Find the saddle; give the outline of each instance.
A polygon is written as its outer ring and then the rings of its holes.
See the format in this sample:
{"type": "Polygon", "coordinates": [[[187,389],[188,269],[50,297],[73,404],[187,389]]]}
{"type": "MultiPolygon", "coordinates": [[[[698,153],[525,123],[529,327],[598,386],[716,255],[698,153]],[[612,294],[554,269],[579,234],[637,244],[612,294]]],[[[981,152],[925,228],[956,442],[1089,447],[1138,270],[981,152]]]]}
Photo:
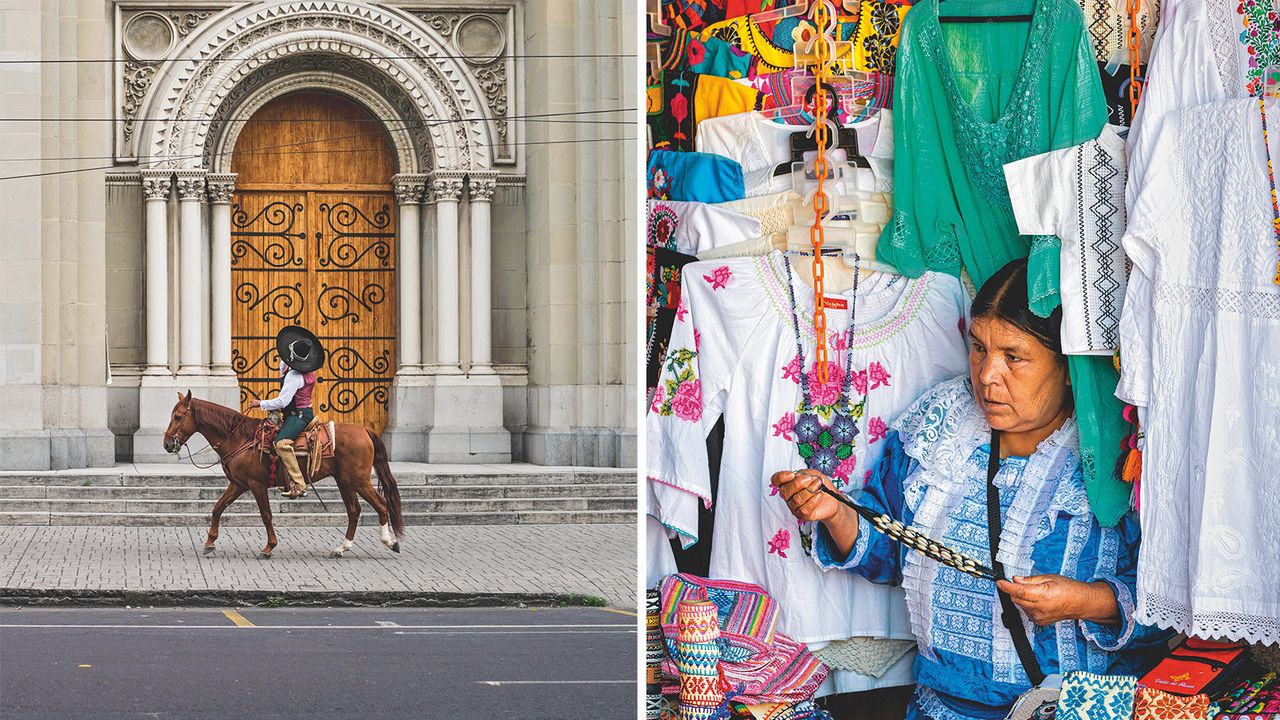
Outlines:
{"type": "MultiPolygon", "coordinates": [[[[323,458],[333,458],[336,447],[336,433],[335,422],[331,420],[326,422],[318,418],[314,418],[294,441],[295,456],[308,456],[309,461],[303,469],[308,478],[314,477],[323,458]]],[[[283,424],[283,416],[277,412],[271,412],[258,428],[255,435],[255,447],[261,453],[272,457],[273,469],[277,453],[273,444],[283,424]]]]}

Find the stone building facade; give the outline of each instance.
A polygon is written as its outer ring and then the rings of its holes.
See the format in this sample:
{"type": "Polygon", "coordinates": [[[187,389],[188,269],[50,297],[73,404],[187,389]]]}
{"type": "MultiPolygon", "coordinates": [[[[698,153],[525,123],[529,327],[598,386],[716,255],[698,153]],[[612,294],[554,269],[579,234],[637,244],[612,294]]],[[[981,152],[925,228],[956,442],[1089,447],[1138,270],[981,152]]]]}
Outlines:
{"type": "Polygon", "coordinates": [[[635,3],[624,0],[291,0],[161,2],[157,0],[0,0],[0,31],[5,59],[45,61],[0,65],[0,259],[5,273],[0,309],[0,469],[47,469],[169,460],[160,439],[178,391],[234,406],[270,391],[276,374],[270,336],[284,324],[306,323],[331,350],[318,390],[320,414],[382,429],[394,459],[450,463],[526,461],[540,464],[630,466],[635,463],[635,212],[635,68],[635,3]]]}

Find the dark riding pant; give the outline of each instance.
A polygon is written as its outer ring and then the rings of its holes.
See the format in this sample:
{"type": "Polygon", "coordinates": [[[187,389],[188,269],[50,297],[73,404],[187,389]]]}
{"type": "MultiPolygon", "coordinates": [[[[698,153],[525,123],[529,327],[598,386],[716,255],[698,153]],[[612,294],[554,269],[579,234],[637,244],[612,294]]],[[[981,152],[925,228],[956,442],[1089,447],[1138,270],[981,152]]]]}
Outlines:
{"type": "Polygon", "coordinates": [[[302,409],[292,408],[285,411],[285,417],[281,428],[276,437],[276,441],[296,439],[310,423],[314,417],[313,409],[308,407],[302,409]]]}

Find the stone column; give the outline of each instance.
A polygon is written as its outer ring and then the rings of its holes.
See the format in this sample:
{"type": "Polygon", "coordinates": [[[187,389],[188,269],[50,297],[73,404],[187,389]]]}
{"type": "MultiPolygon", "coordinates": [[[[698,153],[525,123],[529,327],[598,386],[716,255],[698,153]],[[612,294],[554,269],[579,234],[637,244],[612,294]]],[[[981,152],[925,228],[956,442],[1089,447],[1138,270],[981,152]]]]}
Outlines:
{"type": "Polygon", "coordinates": [[[399,212],[398,223],[398,238],[399,252],[398,269],[399,307],[397,341],[399,360],[398,374],[420,374],[422,370],[421,307],[422,288],[421,275],[421,251],[420,208],[425,189],[426,176],[417,174],[401,174],[394,177],[396,198],[399,212]]]}
{"type": "Polygon", "coordinates": [[[171,171],[141,171],[145,207],[145,235],[146,375],[170,375],[168,352],[169,345],[168,324],[168,227],[167,204],[171,187],[171,171]]]}
{"type": "Polygon", "coordinates": [[[211,306],[210,339],[212,372],[216,375],[231,375],[231,277],[230,273],[231,257],[231,203],[234,191],[235,174],[210,174],[207,178],[208,197],[211,204],[210,226],[211,238],[211,306]]]}
{"type": "Polygon", "coordinates": [[[491,239],[491,206],[496,184],[496,173],[473,173],[469,176],[471,251],[471,358],[470,373],[492,373],[492,332],[491,328],[492,298],[491,239]]]}
{"type": "Polygon", "coordinates": [[[462,192],[464,174],[457,172],[438,172],[433,175],[431,186],[431,198],[436,206],[437,315],[436,370],[437,374],[459,374],[460,347],[459,290],[458,207],[462,192]]]}
{"type": "Polygon", "coordinates": [[[202,313],[200,209],[205,190],[205,172],[200,170],[180,170],[175,173],[179,200],[179,271],[177,280],[180,288],[179,361],[179,375],[201,375],[207,373],[201,362],[201,343],[200,334],[202,313]]]}

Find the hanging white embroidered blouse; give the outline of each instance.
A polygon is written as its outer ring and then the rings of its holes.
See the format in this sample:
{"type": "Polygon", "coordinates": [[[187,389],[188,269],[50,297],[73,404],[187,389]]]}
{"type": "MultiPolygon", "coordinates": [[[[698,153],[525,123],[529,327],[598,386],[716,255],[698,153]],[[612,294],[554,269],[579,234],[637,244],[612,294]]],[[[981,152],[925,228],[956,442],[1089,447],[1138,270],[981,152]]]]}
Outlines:
{"type": "MultiPolygon", "coordinates": [[[[1258,100],[1245,99],[1198,106],[1167,117],[1154,141],[1149,173],[1134,203],[1123,244],[1136,269],[1152,280],[1151,375],[1140,518],[1144,536],[1139,557],[1137,619],[1198,636],[1272,643],[1280,641],[1280,529],[1280,429],[1280,286],[1274,285],[1277,251],[1258,100]]],[[[1272,132],[1272,157],[1280,157],[1280,139],[1272,132]]],[[[1280,116],[1273,103],[1268,115],[1280,116]]]]}
{"type": "Polygon", "coordinates": [[[768,256],[693,263],[684,268],[682,299],[660,382],[646,421],[649,512],[689,545],[697,541],[697,502],[710,500],[710,481],[705,438],[721,415],[726,421],[710,566],[710,575],[761,584],[781,605],[779,630],[798,640],[813,643],[857,637],[911,639],[901,589],[877,586],[846,573],[824,573],[805,554],[797,524],[781,497],[772,494],[769,479],[775,471],[804,467],[796,442],[795,426],[801,397],[801,372],[790,295],[794,292],[812,403],[830,409],[838,402],[847,366],[856,406],[853,453],[831,473],[843,486],[858,490],[880,455],[888,424],[924,390],[967,367],[965,327],[968,299],[956,278],[929,273],[917,279],[875,273],[861,283],[856,304],[857,318],[851,358],[845,342],[851,293],[827,296],[828,308],[830,373],[826,383],[818,383],[814,358],[813,292],[796,277],[789,285],[784,255],[775,252],[768,256]]]}
{"type": "Polygon", "coordinates": [[[1124,142],[1111,126],[1105,126],[1097,139],[1076,146],[1030,157],[1003,166],[1019,233],[1026,235],[1056,235],[1061,239],[1060,269],[1063,315],[1061,342],[1065,354],[1111,355],[1119,346],[1119,321],[1126,285],[1125,257],[1121,245],[1126,215],[1124,200],[1126,173],[1124,142]]]}
{"type": "MultiPolygon", "coordinates": [[[[1154,40],[1142,96],[1127,142],[1129,155],[1129,181],[1125,196],[1131,216],[1136,195],[1147,184],[1149,175],[1160,170],[1150,167],[1153,145],[1166,118],[1179,110],[1233,98],[1249,97],[1267,65],[1280,65],[1280,45],[1267,17],[1273,6],[1268,0],[1248,3],[1218,0],[1165,0],[1159,30],[1154,40]]],[[[1120,326],[1121,340],[1121,378],[1115,395],[1142,408],[1149,404],[1152,368],[1145,364],[1152,353],[1150,343],[1152,292],[1151,281],[1137,268],[1130,275],[1120,326]]]]}
{"type": "Polygon", "coordinates": [[[756,239],[762,236],[761,224],[758,219],[739,213],[723,209],[707,203],[651,199],[647,201],[648,221],[647,240],[649,245],[695,256],[712,249],[756,239]]]}

